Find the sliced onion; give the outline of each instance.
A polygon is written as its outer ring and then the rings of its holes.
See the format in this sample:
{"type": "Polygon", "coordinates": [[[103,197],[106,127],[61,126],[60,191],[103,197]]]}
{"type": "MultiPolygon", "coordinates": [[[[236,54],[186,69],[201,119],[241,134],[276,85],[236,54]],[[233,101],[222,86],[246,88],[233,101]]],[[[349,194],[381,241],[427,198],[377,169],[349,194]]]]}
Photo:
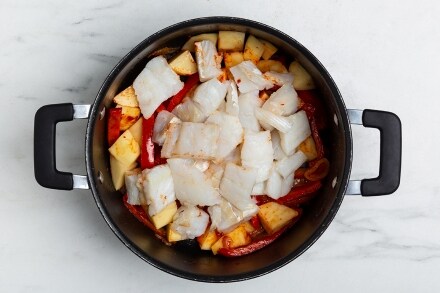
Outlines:
{"type": "Polygon", "coordinates": [[[286,133],[290,131],[292,125],[291,124],[288,118],[274,114],[272,112],[265,110],[261,108],[255,108],[255,115],[256,117],[259,121],[262,126],[267,130],[271,130],[275,128],[281,132],[286,133]],[[263,126],[268,125],[271,127],[266,128],[263,126]]]}
{"type": "Polygon", "coordinates": [[[276,168],[279,173],[285,178],[289,176],[293,176],[293,172],[294,172],[302,165],[306,162],[307,162],[307,157],[303,152],[299,151],[297,152],[291,156],[287,157],[276,163],[276,168]]]}

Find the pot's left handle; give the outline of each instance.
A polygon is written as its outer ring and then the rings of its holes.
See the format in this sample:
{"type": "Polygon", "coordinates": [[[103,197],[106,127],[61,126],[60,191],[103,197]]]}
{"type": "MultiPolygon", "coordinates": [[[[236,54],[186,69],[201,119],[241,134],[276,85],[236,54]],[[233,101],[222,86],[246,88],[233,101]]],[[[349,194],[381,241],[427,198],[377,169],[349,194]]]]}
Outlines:
{"type": "Polygon", "coordinates": [[[74,119],[88,119],[91,105],[74,105],[70,103],[58,104],[46,105],[42,107],[36,112],[34,126],[34,167],[35,177],[38,183],[42,186],[48,188],[64,190],[81,189],[89,189],[89,184],[86,176],[80,175],[74,175],[71,173],[58,171],[56,168],[56,154],[55,150],[56,124],[63,121],[71,121],[74,119]]]}

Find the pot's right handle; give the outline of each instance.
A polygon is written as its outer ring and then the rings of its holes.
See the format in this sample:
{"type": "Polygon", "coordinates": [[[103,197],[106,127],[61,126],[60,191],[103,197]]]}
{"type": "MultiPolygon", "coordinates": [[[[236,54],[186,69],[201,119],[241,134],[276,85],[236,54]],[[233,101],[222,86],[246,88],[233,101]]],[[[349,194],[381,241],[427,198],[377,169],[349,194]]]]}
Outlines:
{"type": "Polygon", "coordinates": [[[396,191],[400,183],[401,165],[402,139],[401,122],[397,115],[390,112],[366,109],[367,110],[348,110],[348,115],[351,123],[379,129],[380,133],[380,158],[379,177],[360,180],[350,180],[345,194],[369,196],[385,195],[390,194],[396,191]]]}

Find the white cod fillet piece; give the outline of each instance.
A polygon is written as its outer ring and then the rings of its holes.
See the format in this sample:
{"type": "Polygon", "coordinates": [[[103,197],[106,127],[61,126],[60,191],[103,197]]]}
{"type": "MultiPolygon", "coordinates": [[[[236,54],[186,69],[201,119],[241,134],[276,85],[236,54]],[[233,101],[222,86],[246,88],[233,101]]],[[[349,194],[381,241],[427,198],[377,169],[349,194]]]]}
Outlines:
{"type": "Polygon", "coordinates": [[[246,168],[238,166],[232,163],[227,163],[220,185],[220,192],[223,197],[242,212],[243,218],[247,220],[258,212],[258,207],[252,199],[251,196],[252,189],[256,181],[257,170],[250,168],[246,168]]]}
{"type": "MultiPolygon", "coordinates": [[[[265,193],[270,197],[274,199],[278,199],[279,198],[283,195],[282,192],[283,179],[281,175],[278,172],[275,167],[271,170],[269,178],[267,181],[265,193]]],[[[293,179],[293,174],[292,177],[293,179]]]]}
{"type": "Polygon", "coordinates": [[[185,97],[182,103],[176,106],[172,112],[175,115],[180,119],[185,122],[203,122],[206,120],[207,116],[199,107],[190,97],[185,97]]]}
{"type": "Polygon", "coordinates": [[[200,81],[203,82],[216,77],[221,74],[221,66],[222,56],[217,53],[216,44],[208,40],[204,40],[202,41],[194,43],[195,49],[195,53],[199,76],[200,81]]]}
{"type": "Polygon", "coordinates": [[[138,100],[142,115],[147,119],[151,116],[160,104],[172,96],[176,94],[183,88],[184,84],[180,79],[180,78],[171,68],[164,57],[159,56],[150,60],[142,72],[138,75],[133,84],[133,87],[138,100]]]}
{"type": "Polygon", "coordinates": [[[286,84],[292,84],[293,82],[294,77],[292,73],[280,73],[272,71],[269,71],[264,73],[264,77],[269,80],[274,84],[278,86],[282,86],[286,84]]]}
{"type": "Polygon", "coordinates": [[[216,77],[199,85],[194,92],[193,98],[192,98],[194,102],[203,113],[207,116],[211,115],[221,104],[221,103],[225,101],[225,97],[227,92],[227,88],[228,84],[226,83],[222,83],[221,83],[216,77]]]}
{"type": "Polygon", "coordinates": [[[231,72],[238,87],[241,93],[246,93],[257,90],[269,89],[269,88],[273,87],[273,83],[265,78],[260,70],[256,66],[252,61],[244,61],[239,64],[230,68],[230,72],[231,72]]]}
{"type": "Polygon", "coordinates": [[[162,211],[168,204],[172,203],[176,199],[173,180],[169,166],[166,164],[156,166],[151,169],[145,169],[142,171],[143,183],[143,190],[148,206],[148,212],[151,217],[162,211]]]}
{"type": "Polygon", "coordinates": [[[277,115],[288,116],[296,112],[298,108],[298,96],[292,84],[285,84],[270,96],[270,98],[263,104],[262,108],[271,112],[277,115]]]}
{"type": "Polygon", "coordinates": [[[244,140],[241,151],[242,166],[249,168],[254,168],[257,172],[256,183],[262,182],[268,179],[273,160],[273,151],[270,131],[263,131],[259,132],[245,131],[244,140]]]}
{"type": "Polygon", "coordinates": [[[281,141],[281,146],[285,154],[290,156],[294,153],[296,149],[307,137],[311,135],[311,131],[308,119],[306,114],[304,111],[300,111],[288,117],[292,126],[289,132],[285,133],[279,132],[281,141]]]}
{"type": "Polygon", "coordinates": [[[238,116],[239,114],[238,93],[237,87],[234,81],[230,81],[228,85],[226,99],[226,112],[231,115],[238,116]]]}
{"type": "Polygon", "coordinates": [[[211,220],[211,224],[210,229],[212,230],[216,229],[220,232],[228,232],[236,227],[239,223],[243,221],[243,216],[240,210],[236,208],[230,203],[224,199],[222,199],[220,204],[215,205],[208,208],[208,212],[210,216],[211,220]]]}
{"type": "Polygon", "coordinates": [[[193,239],[203,234],[208,226],[209,220],[209,215],[202,210],[194,206],[188,205],[182,205],[177,211],[173,218],[173,221],[170,228],[178,233],[182,236],[182,240],[189,239],[193,239]]]}
{"type": "Polygon", "coordinates": [[[145,204],[145,199],[144,201],[143,193],[138,189],[137,184],[139,177],[140,174],[141,176],[141,170],[139,169],[133,169],[135,170],[127,171],[125,173],[125,187],[128,195],[127,202],[132,205],[138,205],[145,204]]]}
{"type": "Polygon", "coordinates": [[[258,120],[255,114],[255,109],[261,107],[262,101],[257,94],[260,92],[256,91],[252,91],[244,94],[241,94],[238,99],[239,108],[239,112],[238,116],[241,124],[244,129],[248,129],[254,131],[260,131],[260,125],[258,120]]]}
{"type": "Polygon", "coordinates": [[[166,131],[169,124],[170,123],[179,123],[182,121],[173,114],[165,110],[163,110],[157,114],[157,116],[155,119],[154,127],[153,132],[152,141],[162,146],[165,140],[166,136],[166,131]]]}
{"type": "Polygon", "coordinates": [[[218,144],[216,156],[216,161],[221,161],[226,157],[242,142],[243,138],[243,129],[240,122],[239,118],[225,113],[216,111],[206,120],[206,124],[207,123],[213,124],[219,126],[220,132],[218,140],[218,144]]]}
{"type": "MultiPolygon", "coordinates": [[[[186,122],[182,122],[179,135],[174,148],[171,153],[171,157],[188,158],[207,160],[212,160],[216,158],[220,131],[220,127],[214,124],[210,124],[186,122]]],[[[166,138],[165,143],[168,142],[166,138]]]]}
{"type": "Polygon", "coordinates": [[[209,178],[195,166],[193,160],[176,158],[174,159],[168,159],[167,162],[170,167],[173,180],[175,187],[177,199],[182,203],[190,205],[209,206],[220,203],[221,198],[219,192],[214,188],[210,178],[209,178]]]}

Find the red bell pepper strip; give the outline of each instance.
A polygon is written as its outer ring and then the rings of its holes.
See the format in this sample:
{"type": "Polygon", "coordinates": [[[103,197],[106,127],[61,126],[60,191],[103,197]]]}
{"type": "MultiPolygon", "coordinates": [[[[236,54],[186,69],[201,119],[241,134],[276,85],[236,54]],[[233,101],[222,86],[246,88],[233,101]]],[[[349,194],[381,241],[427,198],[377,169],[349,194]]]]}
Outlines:
{"type": "Polygon", "coordinates": [[[326,158],[321,158],[323,159],[316,160],[309,163],[310,167],[304,172],[304,176],[307,180],[312,181],[316,181],[321,180],[326,177],[329,171],[329,167],[330,163],[329,162],[326,158]]]}
{"type": "Polygon", "coordinates": [[[161,151],[162,147],[156,144],[154,144],[155,152],[155,166],[160,165],[167,163],[167,159],[161,157],[161,151]]]}
{"type": "Polygon", "coordinates": [[[142,132],[141,155],[141,166],[142,170],[148,168],[153,168],[155,165],[154,142],[153,144],[152,138],[155,118],[153,114],[151,117],[147,119],[143,118],[142,125],[142,132]]]}
{"type": "MultiPolygon", "coordinates": [[[[297,93],[299,97],[304,103],[312,106],[314,110],[314,114],[317,126],[319,130],[326,128],[327,125],[326,120],[326,113],[324,105],[322,100],[319,96],[317,91],[315,90],[298,90],[297,93]]],[[[306,111],[307,113],[307,109],[303,109],[306,111]]]]}
{"type": "Polygon", "coordinates": [[[310,126],[313,139],[315,143],[315,145],[317,152],[317,158],[320,159],[324,157],[324,147],[321,138],[319,134],[319,129],[317,125],[316,118],[316,110],[311,104],[303,103],[300,108],[305,111],[309,121],[310,126]]]}
{"type": "Polygon", "coordinates": [[[319,193],[317,192],[312,192],[314,193],[307,194],[303,196],[293,200],[286,204],[285,205],[292,208],[301,206],[307,203],[313,199],[319,193]]]}
{"type": "Polygon", "coordinates": [[[192,74],[194,75],[189,76],[185,83],[183,88],[175,95],[169,100],[169,105],[168,103],[167,109],[170,113],[178,104],[180,104],[186,95],[193,87],[199,83],[199,77],[198,73],[192,74]]]}
{"type": "Polygon", "coordinates": [[[156,228],[151,222],[147,214],[141,205],[132,205],[127,202],[129,196],[126,194],[123,196],[123,200],[124,204],[131,214],[138,220],[143,224],[153,231],[159,238],[166,241],[165,238],[165,231],[163,230],[156,229],[156,228]]]}
{"type": "Polygon", "coordinates": [[[108,145],[110,146],[119,138],[120,130],[120,125],[122,113],[122,109],[120,108],[110,108],[109,111],[107,127],[107,135],[108,145]]]}
{"type": "Polygon", "coordinates": [[[235,248],[221,248],[218,250],[218,254],[228,257],[234,257],[246,255],[254,252],[261,249],[276,240],[280,236],[288,229],[295,224],[302,214],[302,210],[298,208],[295,208],[296,211],[298,211],[298,215],[288,224],[276,232],[272,234],[255,241],[246,246],[235,248]]]}
{"type": "Polygon", "coordinates": [[[266,195],[257,195],[252,197],[255,199],[257,205],[260,206],[266,203],[274,201],[275,200],[266,195]]]}
{"type": "Polygon", "coordinates": [[[304,174],[307,169],[305,168],[298,168],[294,173],[294,178],[297,179],[302,179],[306,178],[304,176],[304,174]]]}
{"type": "Polygon", "coordinates": [[[257,230],[261,228],[260,219],[259,221],[258,215],[253,216],[250,220],[250,223],[255,230],[257,230]]]}
{"type": "Polygon", "coordinates": [[[159,106],[156,110],[156,113],[158,113],[164,110],[166,110],[166,108],[164,104],[163,103],[160,105],[159,106]]]}
{"type": "Polygon", "coordinates": [[[302,197],[306,196],[313,193],[317,191],[321,188],[322,184],[321,181],[313,181],[315,182],[310,182],[302,185],[300,186],[296,186],[286,195],[278,199],[277,201],[279,204],[288,205],[302,197]]]}

